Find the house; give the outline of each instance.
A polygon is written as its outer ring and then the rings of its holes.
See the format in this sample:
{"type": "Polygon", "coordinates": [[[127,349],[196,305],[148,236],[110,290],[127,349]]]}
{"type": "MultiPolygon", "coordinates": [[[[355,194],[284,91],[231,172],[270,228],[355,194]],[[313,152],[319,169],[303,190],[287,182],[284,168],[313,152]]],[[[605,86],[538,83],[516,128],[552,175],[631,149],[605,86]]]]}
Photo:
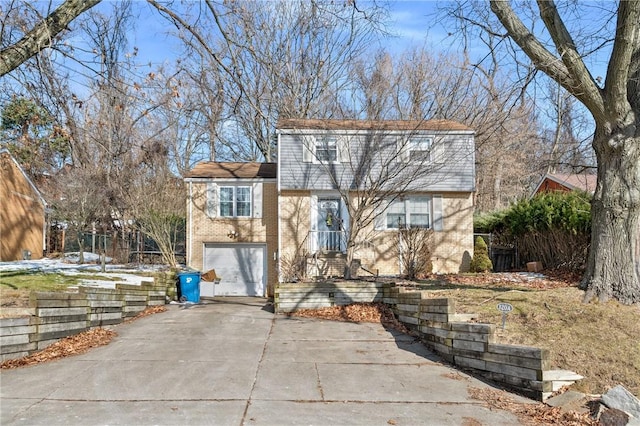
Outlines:
{"type": "Polygon", "coordinates": [[[46,220],[47,204],[36,187],[20,165],[7,149],[0,149],[0,203],[1,207],[0,212],[0,261],[12,261],[24,259],[42,259],[46,246],[46,220]]]}
{"type": "Polygon", "coordinates": [[[434,229],[433,271],[437,273],[453,273],[467,270],[473,251],[473,193],[475,189],[474,132],[462,124],[447,120],[413,121],[378,121],[289,119],[278,122],[278,137],[279,257],[286,263],[303,255],[312,259],[307,275],[330,275],[342,275],[341,254],[346,253],[349,239],[353,245],[353,256],[371,272],[383,275],[397,275],[403,273],[397,252],[398,230],[404,227],[420,227],[434,229]],[[368,212],[358,208],[364,203],[370,206],[368,212]],[[350,229],[358,229],[357,235],[350,235],[350,229]]]}
{"type": "Polygon", "coordinates": [[[187,213],[187,263],[190,267],[206,272],[213,269],[221,279],[219,285],[203,281],[201,288],[201,296],[229,295],[262,296],[273,291],[267,285],[273,286],[277,280],[277,201],[276,178],[277,165],[272,163],[201,162],[185,175],[188,190],[187,213]]]}
{"type": "Polygon", "coordinates": [[[271,295],[276,282],[290,279],[292,267],[306,277],[342,275],[350,257],[372,274],[397,275],[402,273],[398,237],[400,230],[407,227],[433,229],[433,271],[437,273],[455,273],[468,270],[473,251],[473,193],[475,189],[474,132],[462,124],[446,120],[414,121],[380,121],[287,119],[278,121],[278,164],[200,162],[186,177],[189,194],[187,208],[187,265],[203,271],[215,269],[222,283],[215,287],[215,294],[271,295]]]}
{"type": "Polygon", "coordinates": [[[541,180],[533,191],[531,196],[544,192],[557,191],[567,191],[580,190],[592,194],[595,192],[597,176],[593,174],[555,174],[547,173],[541,180]]]}

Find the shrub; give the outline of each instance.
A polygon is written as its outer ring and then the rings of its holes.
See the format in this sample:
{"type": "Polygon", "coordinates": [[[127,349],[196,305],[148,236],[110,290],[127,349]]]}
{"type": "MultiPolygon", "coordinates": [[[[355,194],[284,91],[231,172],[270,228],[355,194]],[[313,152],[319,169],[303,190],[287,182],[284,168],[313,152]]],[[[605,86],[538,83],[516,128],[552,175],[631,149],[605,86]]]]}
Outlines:
{"type": "Polygon", "coordinates": [[[589,245],[590,225],[590,194],[578,191],[569,192],[551,192],[539,194],[532,198],[519,201],[504,211],[483,214],[474,218],[474,232],[492,233],[494,242],[503,246],[517,247],[519,259],[523,263],[530,261],[542,261],[546,268],[559,268],[580,271],[585,265],[589,245]]]}
{"type": "Polygon", "coordinates": [[[401,265],[406,278],[412,280],[428,274],[432,272],[433,267],[431,259],[433,252],[433,230],[421,228],[406,228],[399,231],[395,246],[398,251],[398,255],[401,261],[401,265]]]}
{"type": "Polygon", "coordinates": [[[482,237],[478,236],[476,239],[474,247],[474,253],[473,257],[471,261],[470,268],[471,272],[488,272],[492,270],[493,266],[490,258],[489,257],[487,244],[482,237]]]}
{"type": "Polygon", "coordinates": [[[280,266],[280,273],[284,282],[297,282],[303,280],[306,275],[306,252],[297,252],[290,256],[285,255],[281,257],[280,266]]]}

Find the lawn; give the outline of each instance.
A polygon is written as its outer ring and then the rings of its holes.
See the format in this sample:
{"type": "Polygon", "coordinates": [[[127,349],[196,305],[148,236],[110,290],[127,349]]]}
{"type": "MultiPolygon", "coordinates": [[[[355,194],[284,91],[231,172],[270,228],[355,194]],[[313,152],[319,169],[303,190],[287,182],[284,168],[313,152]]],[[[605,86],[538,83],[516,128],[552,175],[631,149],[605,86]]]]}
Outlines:
{"type": "Polygon", "coordinates": [[[85,275],[81,276],[56,273],[33,273],[23,270],[18,271],[0,272],[0,302],[2,307],[27,307],[29,302],[29,295],[31,291],[63,291],[72,286],[77,286],[81,279],[86,279],[85,275]]]}
{"type": "Polygon", "coordinates": [[[29,296],[32,291],[65,291],[71,287],[75,287],[87,281],[123,281],[117,277],[111,277],[106,274],[99,274],[89,271],[85,272],[81,271],[52,272],[32,271],[25,269],[24,270],[8,271],[4,271],[0,272],[0,307],[5,308],[24,308],[29,306],[29,296]]]}

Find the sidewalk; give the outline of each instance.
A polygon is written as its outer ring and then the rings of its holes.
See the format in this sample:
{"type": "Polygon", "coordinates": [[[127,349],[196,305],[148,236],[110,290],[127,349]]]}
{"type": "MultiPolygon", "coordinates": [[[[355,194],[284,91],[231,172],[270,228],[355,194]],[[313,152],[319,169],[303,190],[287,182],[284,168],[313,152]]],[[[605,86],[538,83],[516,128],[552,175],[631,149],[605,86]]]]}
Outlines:
{"type": "Polygon", "coordinates": [[[5,425],[291,425],[515,425],[519,422],[512,413],[489,410],[468,396],[467,388],[488,386],[442,363],[421,344],[409,336],[385,329],[379,324],[357,324],[288,317],[273,314],[265,308],[265,298],[219,298],[214,301],[188,307],[171,305],[168,311],[114,327],[119,335],[109,345],[94,349],[85,354],[35,366],[1,371],[0,376],[0,424],[5,425]]]}

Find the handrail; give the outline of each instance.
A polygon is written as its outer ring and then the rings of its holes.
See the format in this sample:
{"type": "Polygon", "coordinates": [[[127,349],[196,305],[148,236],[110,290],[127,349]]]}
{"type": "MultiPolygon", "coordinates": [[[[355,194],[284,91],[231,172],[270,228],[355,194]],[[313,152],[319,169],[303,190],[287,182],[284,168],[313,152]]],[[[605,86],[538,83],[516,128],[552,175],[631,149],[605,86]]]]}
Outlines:
{"type": "Polygon", "coordinates": [[[314,253],[320,251],[342,252],[346,246],[346,236],[344,231],[310,231],[307,237],[308,245],[308,249],[310,253],[314,253]]]}

